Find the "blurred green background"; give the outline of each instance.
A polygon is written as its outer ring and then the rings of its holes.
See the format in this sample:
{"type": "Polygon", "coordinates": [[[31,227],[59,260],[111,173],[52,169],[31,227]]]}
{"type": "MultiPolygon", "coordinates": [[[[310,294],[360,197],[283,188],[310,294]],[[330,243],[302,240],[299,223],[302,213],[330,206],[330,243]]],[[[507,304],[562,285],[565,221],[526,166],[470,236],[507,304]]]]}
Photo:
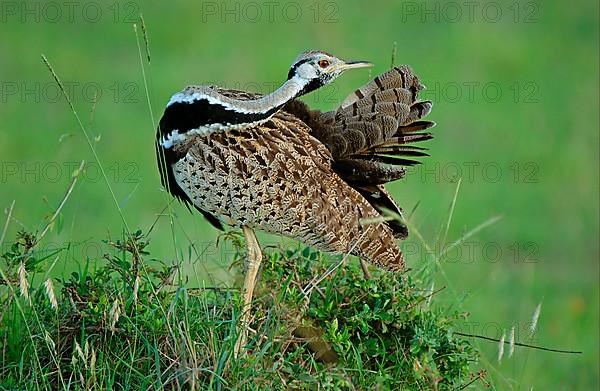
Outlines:
{"type": "MultiPolygon", "coordinates": [[[[432,156],[390,188],[406,211],[416,207],[411,222],[435,252],[442,250],[445,227],[459,177],[461,182],[446,242],[451,243],[497,215],[503,218],[472,235],[444,257],[436,274],[436,287],[448,287],[436,297],[438,303],[471,315],[462,330],[497,338],[514,326],[517,339],[547,346],[583,350],[584,355],[565,355],[521,349],[498,364],[496,343],[482,343],[482,365],[498,389],[596,389],[598,384],[599,245],[598,240],[598,3],[589,1],[561,2],[418,2],[319,2],[76,2],[2,1],[0,16],[0,169],[1,181],[0,204],[4,210],[15,200],[8,238],[21,228],[35,231],[58,205],[79,162],[84,158],[89,165],[45,244],[51,246],[70,241],[73,248],[54,265],[53,274],[61,277],[87,258],[97,261],[105,250],[101,239],[120,236],[124,224],[83,134],[40,57],[44,53],[62,79],[92,140],[128,226],[148,230],[158,218],[151,236],[152,256],[169,262],[182,261],[192,285],[231,283],[228,250],[215,248],[216,231],[201,216],[173,203],[174,229],[165,213],[170,198],[161,190],[154,154],[154,126],[171,94],[190,84],[210,83],[268,93],[284,80],[294,56],[306,49],[323,49],[344,58],[370,60],[376,67],[345,74],[332,85],[303,99],[321,109],[333,109],[347,94],[390,66],[393,43],[397,45],[396,64],[410,64],[428,87],[423,96],[434,101],[435,139],[427,144],[432,156]],[[151,64],[145,66],[149,95],[147,99],[134,26],[142,12],[149,36],[151,64]],[[532,312],[542,302],[536,336],[528,338],[532,312]]],[[[417,269],[432,259],[414,233],[403,245],[410,267],[417,269]]],[[[287,239],[262,235],[262,245],[282,243],[287,239]]]]}

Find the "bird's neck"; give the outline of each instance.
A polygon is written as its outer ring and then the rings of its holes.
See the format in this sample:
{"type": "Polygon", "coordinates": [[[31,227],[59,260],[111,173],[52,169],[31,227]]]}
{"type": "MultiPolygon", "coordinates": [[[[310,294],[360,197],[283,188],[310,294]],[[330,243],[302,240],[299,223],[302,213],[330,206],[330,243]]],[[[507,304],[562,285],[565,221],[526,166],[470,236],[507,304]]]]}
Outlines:
{"type": "Polygon", "coordinates": [[[270,115],[290,101],[307,92],[306,89],[310,82],[297,76],[296,76],[289,79],[276,90],[270,94],[259,97],[260,98],[246,100],[232,99],[232,106],[236,107],[241,111],[258,114],[263,113],[270,115]]]}

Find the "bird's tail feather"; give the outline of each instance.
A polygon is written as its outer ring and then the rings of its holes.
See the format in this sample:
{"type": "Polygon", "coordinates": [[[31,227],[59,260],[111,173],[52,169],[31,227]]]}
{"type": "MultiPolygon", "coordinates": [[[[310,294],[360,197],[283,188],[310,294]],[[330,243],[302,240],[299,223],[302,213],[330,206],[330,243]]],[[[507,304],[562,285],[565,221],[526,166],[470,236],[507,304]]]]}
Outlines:
{"type": "MultiPolygon", "coordinates": [[[[419,164],[416,158],[427,156],[427,149],[413,144],[434,137],[427,130],[436,124],[423,119],[431,112],[432,102],[419,100],[419,93],[424,87],[408,66],[396,67],[381,75],[349,96],[335,112],[323,113],[324,117],[333,127],[328,136],[330,148],[334,157],[334,168],[339,174],[368,200],[370,204],[384,216],[390,211],[402,216],[402,211],[383,187],[384,184],[401,178],[405,175],[405,167],[419,164]]],[[[390,220],[385,223],[391,228],[396,238],[404,239],[408,234],[408,229],[402,220],[390,220]]]]}
{"type": "Polygon", "coordinates": [[[408,144],[430,139],[433,135],[425,130],[435,126],[434,122],[422,119],[431,111],[432,105],[431,101],[420,101],[418,95],[424,87],[408,66],[400,66],[393,68],[351,94],[336,111],[322,114],[322,121],[332,124],[330,130],[325,137],[336,162],[336,168],[348,181],[358,184],[382,184],[401,178],[405,173],[404,167],[420,163],[413,158],[427,156],[426,149],[408,144]]]}

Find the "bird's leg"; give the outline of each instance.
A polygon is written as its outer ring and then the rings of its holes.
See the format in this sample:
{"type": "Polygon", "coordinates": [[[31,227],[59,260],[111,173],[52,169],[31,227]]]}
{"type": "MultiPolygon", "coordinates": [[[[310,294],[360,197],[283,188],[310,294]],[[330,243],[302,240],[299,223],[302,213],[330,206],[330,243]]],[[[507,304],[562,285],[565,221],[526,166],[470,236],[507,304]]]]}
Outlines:
{"type": "Polygon", "coordinates": [[[371,276],[368,270],[368,264],[361,258],[359,258],[361,266],[365,279],[371,279],[371,276]]]}
{"type": "Polygon", "coordinates": [[[257,275],[262,259],[262,254],[259,243],[253,230],[247,226],[243,226],[242,228],[246,243],[247,251],[246,271],[243,290],[244,299],[240,326],[240,332],[234,348],[234,356],[237,358],[242,347],[246,345],[247,339],[247,333],[251,312],[251,304],[257,275]]]}

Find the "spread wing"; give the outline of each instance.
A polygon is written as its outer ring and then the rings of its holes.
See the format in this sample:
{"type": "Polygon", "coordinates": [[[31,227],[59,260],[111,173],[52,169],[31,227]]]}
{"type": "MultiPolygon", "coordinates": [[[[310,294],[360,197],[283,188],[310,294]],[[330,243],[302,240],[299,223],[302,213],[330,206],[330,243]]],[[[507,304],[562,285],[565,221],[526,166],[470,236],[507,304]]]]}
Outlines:
{"type": "MultiPolygon", "coordinates": [[[[330,150],[334,160],[333,166],[338,175],[363,195],[380,213],[384,213],[386,209],[401,214],[401,210],[384,188],[383,184],[402,178],[405,174],[405,167],[419,164],[416,158],[428,155],[425,148],[413,144],[433,138],[427,130],[436,124],[422,119],[431,112],[432,102],[419,100],[419,93],[424,87],[416,76],[408,66],[398,66],[379,76],[347,97],[338,109],[325,113],[310,109],[302,101],[292,101],[284,109],[306,122],[312,130],[312,134],[330,150]]],[[[396,220],[387,222],[399,238],[406,237],[408,232],[404,224],[396,220]]]]}

